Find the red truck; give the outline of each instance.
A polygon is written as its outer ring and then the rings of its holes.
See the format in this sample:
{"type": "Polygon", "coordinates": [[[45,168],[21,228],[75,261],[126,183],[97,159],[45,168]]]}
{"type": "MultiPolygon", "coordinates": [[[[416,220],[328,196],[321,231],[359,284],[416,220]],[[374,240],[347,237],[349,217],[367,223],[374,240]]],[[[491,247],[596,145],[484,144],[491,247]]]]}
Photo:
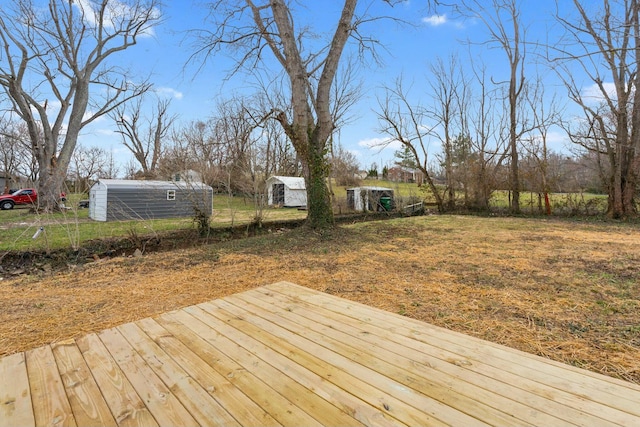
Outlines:
{"type": "Polygon", "coordinates": [[[0,195],[0,209],[5,210],[13,209],[14,205],[33,205],[37,203],[37,193],[36,189],[32,188],[25,188],[16,191],[10,194],[0,195]]]}
{"type": "MultiPolygon", "coordinates": [[[[0,195],[0,210],[6,210],[12,209],[16,205],[37,205],[37,192],[35,188],[24,188],[19,190],[15,191],[10,194],[6,194],[0,195]]],[[[66,195],[64,192],[60,194],[61,207],[66,200],[66,195]]]]}

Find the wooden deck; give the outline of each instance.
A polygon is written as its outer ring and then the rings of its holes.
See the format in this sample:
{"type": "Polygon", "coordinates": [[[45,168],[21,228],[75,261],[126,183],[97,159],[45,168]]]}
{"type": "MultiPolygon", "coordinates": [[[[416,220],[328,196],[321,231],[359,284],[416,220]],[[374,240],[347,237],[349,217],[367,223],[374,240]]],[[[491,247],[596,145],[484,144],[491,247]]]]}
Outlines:
{"type": "Polygon", "coordinates": [[[56,425],[103,426],[253,425],[331,426],[364,425],[449,425],[640,426],[640,386],[579,369],[291,284],[282,282],[131,323],[80,338],[0,358],[0,426],[56,425]]]}

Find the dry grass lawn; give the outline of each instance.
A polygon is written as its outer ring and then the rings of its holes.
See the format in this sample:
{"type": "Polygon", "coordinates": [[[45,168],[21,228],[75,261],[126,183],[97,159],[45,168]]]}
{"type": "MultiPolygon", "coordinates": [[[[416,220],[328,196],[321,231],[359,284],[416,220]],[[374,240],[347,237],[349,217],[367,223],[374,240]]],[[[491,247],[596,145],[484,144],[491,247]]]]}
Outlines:
{"type": "Polygon", "coordinates": [[[345,225],[324,237],[304,230],[278,231],[266,235],[185,250],[106,259],[68,270],[0,280],[0,356],[120,324],[281,280],[286,280],[594,371],[640,383],[640,230],[637,225],[584,223],[564,221],[450,216],[432,216],[345,225]]]}

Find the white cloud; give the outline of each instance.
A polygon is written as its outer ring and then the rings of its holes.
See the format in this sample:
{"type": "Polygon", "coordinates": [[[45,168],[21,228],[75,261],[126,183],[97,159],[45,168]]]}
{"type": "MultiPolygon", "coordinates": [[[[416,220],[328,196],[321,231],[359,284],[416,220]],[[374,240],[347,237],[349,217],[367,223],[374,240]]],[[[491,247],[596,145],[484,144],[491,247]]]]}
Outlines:
{"type": "Polygon", "coordinates": [[[421,21],[425,23],[432,26],[439,26],[447,23],[448,21],[446,14],[440,15],[435,14],[428,17],[424,17],[421,21]]]}
{"type": "Polygon", "coordinates": [[[372,138],[366,139],[358,141],[358,146],[366,148],[372,150],[376,150],[381,151],[387,149],[391,149],[396,150],[402,147],[402,145],[399,140],[394,140],[387,138],[376,137],[372,138]]]}
{"type": "MultiPolygon", "coordinates": [[[[557,131],[548,131],[545,136],[546,136],[546,143],[551,144],[562,143],[568,141],[568,136],[564,133],[557,131]]],[[[537,131],[531,133],[527,139],[535,141],[537,143],[542,143],[543,135],[537,131]]]]}
{"type": "MultiPolygon", "coordinates": [[[[83,116],[82,120],[85,121],[90,119],[94,116],[95,112],[91,110],[86,110],[83,116]]],[[[96,123],[104,122],[103,123],[108,121],[107,117],[105,115],[102,115],[91,121],[95,124],[96,123]]]]}
{"type": "MultiPolygon", "coordinates": [[[[595,104],[597,104],[605,100],[605,97],[597,83],[595,83],[589,86],[588,86],[582,90],[582,97],[588,102],[595,104]]],[[[613,82],[603,82],[602,85],[606,93],[610,99],[616,99],[616,95],[615,86],[613,82]]]]}
{"type": "Polygon", "coordinates": [[[95,131],[96,134],[100,135],[104,135],[108,136],[115,135],[115,131],[111,129],[101,128],[95,131]]]}
{"type": "Polygon", "coordinates": [[[166,87],[160,87],[153,90],[159,95],[164,95],[170,98],[174,98],[179,100],[183,98],[183,93],[172,88],[166,87]]]}
{"type": "Polygon", "coordinates": [[[130,153],[130,150],[127,148],[123,146],[119,147],[117,147],[115,148],[111,147],[111,151],[113,154],[130,153]]]}
{"type": "Polygon", "coordinates": [[[547,142],[551,144],[563,144],[569,142],[569,138],[565,132],[554,131],[550,131],[547,135],[547,142]]]}
{"type": "MultiPolygon", "coordinates": [[[[110,0],[106,6],[102,20],[104,28],[109,29],[114,29],[113,23],[125,20],[136,18],[137,21],[142,18],[140,10],[117,0],[110,0]]],[[[74,6],[78,7],[84,14],[85,23],[93,27],[97,27],[99,14],[98,9],[94,9],[94,4],[89,0],[76,0],[74,6]]],[[[152,26],[145,25],[139,35],[143,37],[151,37],[156,34],[152,26]]],[[[159,18],[160,14],[159,10],[153,8],[150,21],[148,24],[159,18]]]]}

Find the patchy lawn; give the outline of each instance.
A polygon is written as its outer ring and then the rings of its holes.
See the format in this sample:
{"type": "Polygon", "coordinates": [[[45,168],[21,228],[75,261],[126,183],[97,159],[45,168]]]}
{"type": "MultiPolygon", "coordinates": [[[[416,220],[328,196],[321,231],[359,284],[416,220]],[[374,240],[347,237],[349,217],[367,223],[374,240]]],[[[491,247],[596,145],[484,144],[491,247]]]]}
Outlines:
{"type": "Polygon", "coordinates": [[[61,272],[43,267],[41,274],[17,276],[0,281],[0,356],[179,308],[281,280],[286,280],[570,364],[640,384],[640,229],[637,225],[549,220],[452,216],[429,216],[343,225],[329,235],[318,235],[303,229],[288,231],[276,230],[266,235],[170,252],[149,253],[142,256],[105,258],[61,272]]]}

